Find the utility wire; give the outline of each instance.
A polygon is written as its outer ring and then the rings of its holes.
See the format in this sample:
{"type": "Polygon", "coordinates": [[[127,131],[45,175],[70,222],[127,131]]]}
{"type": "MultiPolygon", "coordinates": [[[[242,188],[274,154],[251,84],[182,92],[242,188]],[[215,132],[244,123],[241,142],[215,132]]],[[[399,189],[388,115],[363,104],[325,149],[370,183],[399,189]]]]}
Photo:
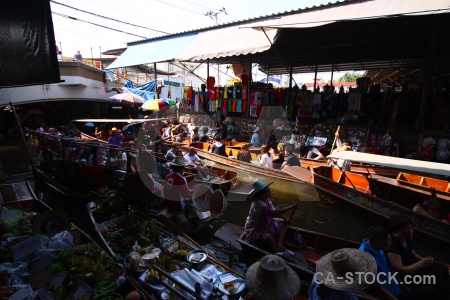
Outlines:
{"type": "Polygon", "coordinates": [[[156,0],[156,1],[169,6],[185,11],[190,12],[195,14],[204,15],[203,13],[197,11],[191,10],[181,7],[171,4],[168,3],[164,1],[160,0],[156,0]]]}
{"type": "Polygon", "coordinates": [[[106,26],[83,20],[78,18],[73,17],[59,13],[52,11],[52,15],[53,14],[70,19],[90,24],[104,28],[119,32],[131,35],[145,39],[148,39],[148,37],[146,37],[138,35],[120,30],[106,26]]]}
{"type": "Polygon", "coordinates": [[[50,1],[52,2],[59,5],[67,7],[71,9],[79,11],[85,13],[89,14],[106,19],[117,22],[129,25],[146,29],[161,33],[166,34],[170,34],[170,33],[154,29],[138,25],[133,24],[123,21],[111,18],[97,14],[87,11],[76,8],[68,5],[51,0],[50,1]]]}
{"type": "Polygon", "coordinates": [[[212,11],[213,8],[199,4],[186,0],[180,0],[194,5],[195,5],[209,9],[211,9],[212,11]]]}

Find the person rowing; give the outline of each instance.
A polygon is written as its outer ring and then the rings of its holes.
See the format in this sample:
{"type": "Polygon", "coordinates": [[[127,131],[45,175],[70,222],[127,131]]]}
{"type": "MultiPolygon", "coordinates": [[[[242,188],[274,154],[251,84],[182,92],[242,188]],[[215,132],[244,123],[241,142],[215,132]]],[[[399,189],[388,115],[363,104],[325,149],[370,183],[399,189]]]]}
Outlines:
{"type": "Polygon", "coordinates": [[[283,214],[290,211],[295,211],[299,206],[296,204],[281,209],[276,209],[270,199],[270,189],[269,187],[273,182],[267,184],[260,180],[257,180],[253,185],[253,190],[249,196],[252,200],[252,202],[247,219],[245,224],[243,238],[251,243],[268,250],[272,253],[281,252],[285,250],[283,243],[289,221],[287,219],[283,214]]]}

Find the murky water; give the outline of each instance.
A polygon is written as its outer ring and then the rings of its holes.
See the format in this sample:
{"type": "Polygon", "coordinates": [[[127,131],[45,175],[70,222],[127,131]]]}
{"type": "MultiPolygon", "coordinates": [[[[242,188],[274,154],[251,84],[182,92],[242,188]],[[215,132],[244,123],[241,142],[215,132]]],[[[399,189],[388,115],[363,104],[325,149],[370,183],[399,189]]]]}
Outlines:
{"type": "MultiPolygon", "coordinates": [[[[298,207],[291,225],[355,241],[361,241],[366,235],[371,225],[383,224],[381,220],[365,212],[343,204],[336,200],[324,201],[320,200],[316,190],[313,185],[288,182],[283,180],[275,180],[239,170],[239,182],[254,183],[258,178],[266,182],[275,181],[271,186],[273,203],[279,207],[284,207],[298,202],[298,207]]],[[[228,207],[222,216],[214,221],[211,227],[203,231],[201,236],[195,237],[199,242],[214,251],[217,257],[226,262],[230,260],[230,255],[233,257],[233,268],[244,274],[248,266],[253,260],[238,253],[231,254],[228,246],[220,240],[213,238],[214,232],[228,222],[243,226],[251,203],[247,201],[235,201],[231,193],[228,197],[228,207]]],[[[3,171],[8,177],[22,177],[29,181],[30,161],[26,151],[20,139],[6,140],[4,145],[0,146],[0,159],[3,171]]],[[[415,239],[413,243],[417,252],[423,255],[432,255],[438,260],[450,263],[450,253],[426,243],[419,239],[415,239]]],[[[229,168],[228,166],[218,165],[224,168],[229,168]]]]}

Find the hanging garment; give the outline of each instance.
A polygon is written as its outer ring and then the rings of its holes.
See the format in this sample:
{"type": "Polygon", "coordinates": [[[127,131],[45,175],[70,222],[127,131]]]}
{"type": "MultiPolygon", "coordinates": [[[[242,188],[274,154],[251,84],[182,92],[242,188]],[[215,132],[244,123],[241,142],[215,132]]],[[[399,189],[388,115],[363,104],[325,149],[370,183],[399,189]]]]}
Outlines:
{"type": "Polygon", "coordinates": [[[210,75],[207,79],[207,89],[210,90],[214,89],[215,83],[215,77],[211,76],[210,75]]]}
{"type": "Polygon", "coordinates": [[[233,98],[237,98],[235,99],[241,98],[241,90],[242,86],[240,85],[236,86],[235,85],[236,92],[236,96],[233,98]]]}
{"type": "Polygon", "coordinates": [[[225,85],[223,95],[223,99],[227,99],[228,97],[228,87],[226,86],[225,85]]]}
{"type": "Polygon", "coordinates": [[[247,100],[247,86],[243,85],[241,89],[241,96],[242,100],[247,100]]]}
{"type": "Polygon", "coordinates": [[[242,113],[246,113],[247,112],[248,102],[247,100],[243,100],[242,103],[242,113]]]}
{"type": "Polygon", "coordinates": [[[252,91],[250,95],[250,105],[252,106],[256,106],[257,104],[257,96],[256,91],[252,91]]]}
{"type": "Polygon", "coordinates": [[[236,112],[241,113],[242,111],[242,107],[243,101],[241,99],[237,99],[236,102],[236,112]]]}
{"type": "Polygon", "coordinates": [[[348,105],[348,111],[360,111],[361,105],[361,93],[351,93],[349,94],[348,105]]]}
{"type": "Polygon", "coordinates": [[[230,98],[228,99],[227,100],[227,111],[230,112],[232,111],[232,100],[234,100],[230,98]]]}
{"type": "Polygon", "coordinates": [[[232,100],[232,105],[231,110],[232,112],[236,112],[237,100],[235,99],[232,100]]]}

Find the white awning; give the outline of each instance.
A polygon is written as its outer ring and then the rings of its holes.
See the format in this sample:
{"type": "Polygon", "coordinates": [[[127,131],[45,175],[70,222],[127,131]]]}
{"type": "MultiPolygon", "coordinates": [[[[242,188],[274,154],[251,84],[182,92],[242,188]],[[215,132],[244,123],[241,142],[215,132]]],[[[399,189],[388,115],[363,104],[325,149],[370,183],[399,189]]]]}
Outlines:
{"type": "Polygon", "coordinates": [[[273,20],[258,22],[247,24],[243,27],[239,25],[221,28],[200,32],[192,43],[183,50],[179,55],[177,59],[181,61],[196,61],[222,57],[252,54],[264,51],[270,48],[277,30],[266,30],[266,33],[250,28],[264,27],[269,24],[273,24],[273,20]]]}
{"type": "Polygon", "coordinates": [[[176,59],[180,52],[195,39],[196,33],[182,36],[170,37],[163,39],[145,42],[138,44],[129,46],[124,53],[115,60],[112,64],[107,67],[107,69],[113,69],[118,68],[158,62],[169,61],[176,59]]]}
{"type": "Polygon", "coordinates": [[[434,0],[430,1],[418,0],[374,0],[370,1],[363,1],[358,3],[338,4],[318,10],[308,11],[282,17],[279,21],[267,26],[267,27],[280,29],[285,28],[302,28],[315,27],[324,25],[339,21],[369,19],[376,18],[393,17],[401,15],[425,15],[443,13],[449,13],[450,5],[450,0],[434,0]]]}
{"type": "Polygon", "coordinates": [[[341,159],[357,162],[401,169],[421,172],[445,176],[450,176],[450,164],[437,163],[418,160],[409,159],[386,156],[380,155],[370,154],[359,152],[346,151],[334,153],[328,156],[328,158],[341,159]]]}

